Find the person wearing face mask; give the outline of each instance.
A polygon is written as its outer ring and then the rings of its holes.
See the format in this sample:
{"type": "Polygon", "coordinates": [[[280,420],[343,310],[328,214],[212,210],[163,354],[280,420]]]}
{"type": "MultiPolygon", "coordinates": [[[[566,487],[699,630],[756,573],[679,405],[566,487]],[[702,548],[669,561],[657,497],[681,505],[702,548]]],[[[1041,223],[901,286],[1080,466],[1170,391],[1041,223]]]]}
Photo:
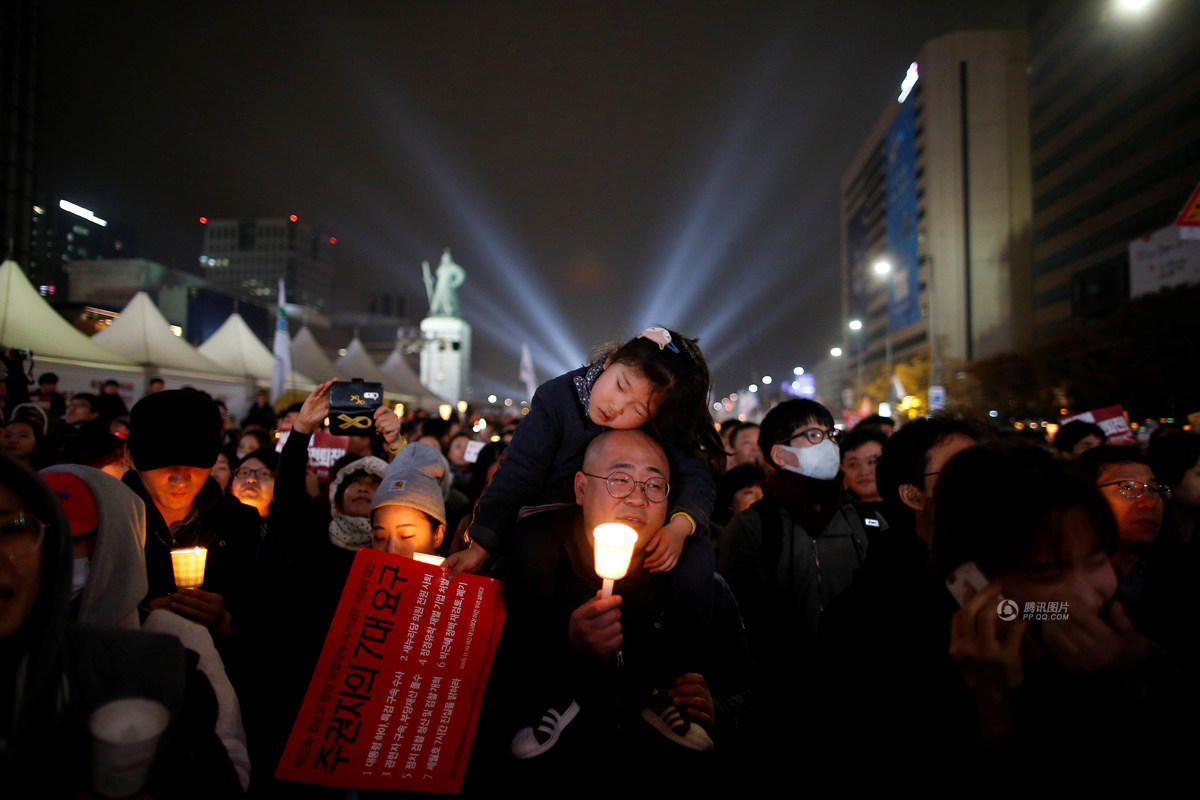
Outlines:
{"type": "MultiPolygon", "coordinates": [[[[778,687],[799,684],[808,679],[815,660],[817,635],[823,615],[832,600],[850,586],[856,570],[865,560],[869,533],[882,529],[883,521],[872,512],[858,508],[846,499],[832,414],[823,406],[807,399],[793,399],[775,406],[761,422],[759,444],[768,463],[775,469],[764,482],[764,499],[732,517],[720,540],[718,567],[738,598],[759,672],[759,687],[773,695],[778,687]]],[[[795,715],[774,712],[759,724],[768,741],[791,740],[796,733],[785,734],[778,725],[794,726],[795,715]]]]}
{"type": "MultiPolygon", "coordinates": [[[[176,637],[196,661],[195,668],[207,681],[216,702],[216,718],[213,730],[223,746],[244,790],[248,786],[250,769],[238,700],[207,629],[163,608],[152,612],[143,624],[139,619],[138,605],[148,589],[145,561],[146,515],[144,502],[129,488],[103,471],[80,465],[56,465],[38,473],[61,503],[69,524],[73,562],[69,612],[72,623],[165,633],[176,637]]],[[[200,674],[189,679],[200,680],[200,674]]]]}
{"type": "Polygon", "coordinates": [[[71,619],[90,624],[136,629],[140,627],[138,605],[148,589],[144,552],[146,529],[145,506],[134,492],[118,480],[97,469],[79,465],[57,465],[41,471],[40,475],[55,493],[66,512],[70,527],[73,561],[71,597],[71,619]]]}

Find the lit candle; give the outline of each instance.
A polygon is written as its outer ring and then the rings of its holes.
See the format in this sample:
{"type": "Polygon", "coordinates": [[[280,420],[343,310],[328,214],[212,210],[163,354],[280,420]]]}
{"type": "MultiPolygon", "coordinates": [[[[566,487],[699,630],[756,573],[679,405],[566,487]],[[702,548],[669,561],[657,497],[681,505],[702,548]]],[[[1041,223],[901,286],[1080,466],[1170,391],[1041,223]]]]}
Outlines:
{"type": "Polygon", "coordinates": [[[175,582],[178,589],[197,588],[203,584],[207,550],[203,547],[172,549],[171,554],[175,582]]]}
{"type": "Polygon", "coordinates": [[[615,580],[622,578],[626,575],[638,534],[630,527],[621,523],[604,523],[594,528],[595,571],[603,579],[602,598],[611,596],[615,580]]]}
{"type": "Polygon", "coordinates": [[[421,553],[413,553],[412,558],[416,561],[433,565],[440,565],[444,562],[445,558],[440,556],[421,553]]]}

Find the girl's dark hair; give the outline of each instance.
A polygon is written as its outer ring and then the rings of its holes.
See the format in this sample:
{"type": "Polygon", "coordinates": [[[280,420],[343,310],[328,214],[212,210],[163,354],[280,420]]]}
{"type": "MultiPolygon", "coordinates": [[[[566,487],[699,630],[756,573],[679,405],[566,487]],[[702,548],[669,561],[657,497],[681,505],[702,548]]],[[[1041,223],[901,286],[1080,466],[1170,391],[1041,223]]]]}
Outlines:
{"type": "Polygon", "coordinates": [[[707,459],[715,473],[719,474],[723,469],[726,455],[708,406],[711,379],[708,366],[696,340],[688,338],[673,330],[668,330],[671,340],[664,348],[653,340],[639,335],[609,353],[610,362],[626,364],[637,369],[659,389],[661,400],[657,416],[651,424],[660,438],[687,446],[707,459]]]}
{"type": "Polygon", "coordinates": [[[943,469],[934,490],[934,560],[943,578],[964,562],[973,560],[987,576],[1020,566],[1037,545],[1048,537],[1060,538],[1064,532],[1062,520],[1065,511],[1081,510],[1089,517],[1099,535],[1102,547],[1110,554],[1117,544],[1117,527],[1107,502],[1092,480],[1071,462],[1065,462],[1044,448],[1013,441],[1004,441],[968,448],[951,459],[943,469]]]}

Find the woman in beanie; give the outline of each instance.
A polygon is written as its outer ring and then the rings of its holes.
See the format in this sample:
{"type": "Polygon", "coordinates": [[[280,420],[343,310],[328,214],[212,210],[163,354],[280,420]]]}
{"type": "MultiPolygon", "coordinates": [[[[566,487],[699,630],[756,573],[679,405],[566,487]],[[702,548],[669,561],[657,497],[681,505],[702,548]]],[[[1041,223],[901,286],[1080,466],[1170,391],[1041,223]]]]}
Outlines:
{"type": "Polygon", "coordinates": [[[388,466],[382,481],[375,493],[372,508],[372,548],[410,558],[417,554],[434,555],[441,544],[446,529],[446,513],[440,484],[446,473],[444,460],[432,446],[422,443],[414,443],[405,447],[388,466]]]}

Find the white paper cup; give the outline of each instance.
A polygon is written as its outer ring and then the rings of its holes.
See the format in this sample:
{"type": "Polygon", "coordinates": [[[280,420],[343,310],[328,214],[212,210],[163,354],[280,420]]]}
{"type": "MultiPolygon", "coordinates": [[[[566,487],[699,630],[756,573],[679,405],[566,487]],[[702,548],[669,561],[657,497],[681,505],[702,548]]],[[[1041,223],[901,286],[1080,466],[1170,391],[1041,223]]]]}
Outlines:
{"type": "Polygon", "coordinates": [[[170,717],[168,709],[157,701],[141,698],[126,698],[108,702],[94,711],[88,720],[93,739],[92,762],[92,788],[98,795],[108,798],[120,798],[127,797],[143,789],[147,783],[160,736],[166,728],[170,717]]]}

